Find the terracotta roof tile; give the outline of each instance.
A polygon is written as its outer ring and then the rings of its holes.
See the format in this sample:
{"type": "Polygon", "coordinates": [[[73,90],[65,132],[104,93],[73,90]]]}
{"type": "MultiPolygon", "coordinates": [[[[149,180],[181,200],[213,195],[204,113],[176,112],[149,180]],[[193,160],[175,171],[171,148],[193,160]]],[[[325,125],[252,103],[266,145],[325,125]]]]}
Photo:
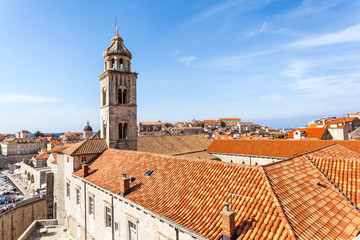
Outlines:
{"type": "Polygon", "coordinates": [[[207,149],[208,152],[213,153],[228,153],[237,154],[252,155],[263,156],[282,157],[287,158],[310,151],[314,150],[337,143],[350,149],[355,151],[360,152],[360,141],[352,141],[318,140],[239,140],[213,140],[209,147],[207,149]]]}
{"type": "Polygon", "coordinates": [[[288,134],[287,138],[294,138],[294,131],[299,130],[301,133],[305,138],[314,139],[322,139],[323,136],[327,130],[326,128],[322,128],[312,127],[310,128],[302,128],[292,129],[292,131],[288,134]]]}
{"type": "MultiPolygon", "coordinates": [[[[210,239],[219,239],[222,233],[220,212],[224,209],[224,202],[231,202],[231,209],[237,212],[235,219],[237,229],[238,239],[291,239],[291,230],[281,216],[281,212],[268,183],[261,168],[222,163],[217,161],[195,160],[148,153],[108,149],[90,164],[91,173],[84,178],[119,195],[121,173],[126,172],[129,177],[133,176],[137,179],[131,185],[131,191],[126,198],[148,209],[164,216],[210,239]],[[143,176],[150,169],[154,171],[150,177],[143,176]],[[248,198],[235,196],[231,197],[230,193],[252,197],[248,198]]],[[[82,171],[77,171],[76,175],[80,176],[82,171]]]]}
{"type": "Polygon", "coordinates": [[[355,237],[360,230],[360,213],[335,187],[308,158],[306,154],[291,159],[281,161],[274,164],[270,164],[263,167],[269,179],[270,183],[293,230],[298,239],[351,239],[355,237]]]}
{"type": "Polygon", "coordinates": [[[92,154],[96,154],[101,153],[107,149],[108,148],[105,140],[103,139],[87,139],[85,140],[70,146],[64,147],[56,151],[58,152],[62,152],[68,155],[72,156],[77,155],[92,154]]]}
{"type": "Polygon", "coordinates": [[[342,190],[346,195],[356,206],[360,208],[360,153],[350,150],[347,148],[337,144],[330,146],[311,153],[307,154],[312,162],[314,162],[321,171],[342,190]]]}

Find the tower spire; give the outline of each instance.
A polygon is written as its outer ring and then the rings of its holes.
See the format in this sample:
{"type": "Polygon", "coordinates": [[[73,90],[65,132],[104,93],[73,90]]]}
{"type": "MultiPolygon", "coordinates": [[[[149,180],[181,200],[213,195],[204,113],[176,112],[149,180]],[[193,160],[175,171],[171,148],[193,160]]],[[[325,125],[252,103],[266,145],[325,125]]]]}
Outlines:
{"type": "Polygon", "coordinates": [[[118,31],[119,29],[117,25],[115,29],[116,33],[116,36],[120,36],[118,34],[118,31]]]}

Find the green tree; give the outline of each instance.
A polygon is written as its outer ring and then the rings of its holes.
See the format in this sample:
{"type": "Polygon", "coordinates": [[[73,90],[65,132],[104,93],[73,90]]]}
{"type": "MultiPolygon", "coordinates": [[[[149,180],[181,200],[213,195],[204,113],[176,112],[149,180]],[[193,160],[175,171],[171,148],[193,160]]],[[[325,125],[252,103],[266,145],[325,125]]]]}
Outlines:
{"type": "Polygon", "coordinates": [[[34,133],[34,137],[44,137],[44,134],[39,131],[37,131],[34,133]]]}
{"type": "Polygon", "coordinates": [[[221,127],[225,127],[226,126],[225,122],[221,121],[221,127]]]}

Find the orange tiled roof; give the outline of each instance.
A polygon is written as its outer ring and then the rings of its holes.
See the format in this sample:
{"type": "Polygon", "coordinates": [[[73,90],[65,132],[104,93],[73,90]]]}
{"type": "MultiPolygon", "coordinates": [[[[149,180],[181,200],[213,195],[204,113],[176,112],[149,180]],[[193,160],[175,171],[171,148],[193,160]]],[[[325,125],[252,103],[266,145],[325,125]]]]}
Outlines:
{"type": "Polygon", "coordinates": [[[44,152],[46,153],[39,154],[39,155],[34,158],[36,159],[48,159],[50,155],[50,153],[48,152],[44,152]]]}
{"type": "Polygon", "coordinates": [[[55,140],[53,141],[49,143],[47,143],[52,145],[54,144],[55,145],[62,145],[63,143],[57,140],[55,140]]]}
{"type": "Polygon", "coordinates": [[[279,140],[281,139],[275,140],[239,140],[213,140],[209,147],[207,149],[208,152],[219,153],[224,153],[262,156],[281,157],[287,158],[292,157],[296,155],[304,153],[307,151],[312,151],[332,144],[337,143],[350,149],[357,152],[360,152],[360,141],[349,141],[321,140],[279,140]]]}
{"type": "Polygon", "coordinates": [[[302,155],[291,159],[280,161],[275,164],[270,164],[263,167],[276,196],[279,200],[281,206],[295,234],[298,239],[354,239],[360,230],[360,213],[338,190],[305,155],[302,155]]]}
{"type": "Polygon", "coordinates": [[[174,127],[171,129],[202,129],[202,127],[174,127]]]}
{"type": "Polygon", "coordinates": [[[225,120],[240,120],[240,118],[219,118],[220,121],[225,120]]]}
{"type": "Polygon", "coordinates": [[[62,146],[53,146],[55,147],[51,148],[50,152],[55,152],[64,147],[62,146]]]}
{"type": "Polygon", "coordinates": [[[306,138],[313,139],[321,139],[327,130],[326,128],[315,128],[311,127],[313,128],[304,128],[292,129],[290,133],[288,134],[287,138],[294,138],[294,131],[298,130],[302,133],[300,134],[306,138]]]}
{"type": "Polygon", "coordinates": [[[316,124],[311,124],[307,127],[310,128],[317,128],[319,126],[316,124]]]}
{"type": "Polygon", "coordinates": [[[326,176],[330,178],[349,198],[356,206],[360,208],[360,153],[351,150],[345,147],[338,144],[336,144],[324,148],[314,152],[307,154],[310,160],[316,164],[323,172],[326,176]]]}
{"type": "MultiPolygon", "coordinates": [[[[152,211],[162,215],[210,239],[219,239],[222,233],[220,212],[224,209],[224,202],[231,202],[231,208],[237,212],[235,219],[239,239],[290,239],[293,235],[291,229],[281,214],[281,210],[271,191],[270,185],[266,182],[263,171],[257,167],[244,166],[213,161],[187,159],[149,153],[108,149],[90,164],[91,173],[85,179],[113,192],[119,195],[121,173],[126,172],[129,177],[133,176],[137,179],[131,185],[131,192],[124,197],[152,211]],[[248,198],[234,196],[231,198],[230,193],[252,197],[248,198]],[[150,169],[154,171],[150,177],[143,176],[150,169]]],[[[82,171],[77,171],[76,175],[80,176],[82,171]]]]}
{"type": "Polygon", "coordinates": [[[57,150],[57,152],[61,152],[71,156],[87,154],[97,154],[101,153],[107,149],[108,148],[105,140],[103,139],[87,139],[80,142],[70,146],[61,148],[62,149],[57,150]]]}

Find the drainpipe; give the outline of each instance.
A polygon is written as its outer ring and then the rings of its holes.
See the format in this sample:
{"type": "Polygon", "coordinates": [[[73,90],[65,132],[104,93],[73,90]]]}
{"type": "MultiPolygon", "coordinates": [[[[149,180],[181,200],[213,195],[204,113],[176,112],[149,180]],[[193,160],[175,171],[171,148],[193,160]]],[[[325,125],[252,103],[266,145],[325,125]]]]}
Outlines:
{"type": "Polygon", "coordinates": [[[86,183],[84,180],[84,212],[85,226],[84,225],[85,231],[85,240],[87,240],[87,214],[86,199],[86,183]]]}
{"type": "Polygon", "coordinates": [[[179,232],[178,228],[175,228],[176,236],[176,240],[179,240],[179,232]]]}
{"type": "Polygon", "coordinates": [[[112,229],[112,240],[114,240],[114,234],[115,236],[114,231],[114,212],[113,199],[113,195],[111,198],[111,211],[112,211],[111,215],[112,217],[111,219],[112,223],[111,221],[112,229]]]}

